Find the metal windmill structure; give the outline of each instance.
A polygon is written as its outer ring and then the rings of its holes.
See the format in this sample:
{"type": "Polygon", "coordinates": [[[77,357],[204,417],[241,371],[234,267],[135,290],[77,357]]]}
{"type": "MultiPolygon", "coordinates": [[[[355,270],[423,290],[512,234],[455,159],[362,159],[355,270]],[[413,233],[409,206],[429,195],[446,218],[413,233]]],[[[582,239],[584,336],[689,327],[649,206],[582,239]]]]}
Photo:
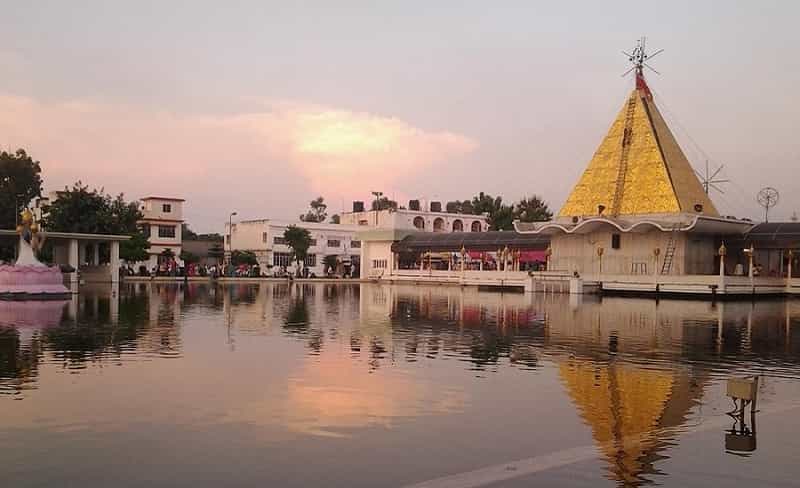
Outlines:
{"type": "Polygon", "coordinates": [[[712,173],[709,168],[709,161],[705,160],[705,170],[704,174],[695,170],[695,172],[699,178],[706,194],[709,194],[710,187],[722,194],[725,192],[718,185],[731,182],[727,179],[717,178],[724,167],[724,164],[721,165],[712,173]]]}
{"type": "Polygon", "coordinates": [[[768,222],[768,213],[770,208],[774,207],[778,203],[779,199],[779,192],[775,188],[771,187],[766,187],[761,189],[757,195],[757,200],[760,205],[765,208],[765,222],[768,222]]]}

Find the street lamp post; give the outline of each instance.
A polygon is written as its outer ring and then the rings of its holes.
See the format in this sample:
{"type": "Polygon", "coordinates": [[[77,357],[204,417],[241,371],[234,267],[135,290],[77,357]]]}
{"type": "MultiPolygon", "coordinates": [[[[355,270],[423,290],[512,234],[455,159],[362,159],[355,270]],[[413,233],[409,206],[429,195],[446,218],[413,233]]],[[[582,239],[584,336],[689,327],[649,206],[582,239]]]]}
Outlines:
{"type": "Polygon", "coordinates": [[[233,240],[232,219],[232,217],[237,215],[236,211],[230,213],[229,218],[229,237],[228,242],[230,254],[229,252],[229,264],[232,260],[233,245],[232,247],[233,240]]]}

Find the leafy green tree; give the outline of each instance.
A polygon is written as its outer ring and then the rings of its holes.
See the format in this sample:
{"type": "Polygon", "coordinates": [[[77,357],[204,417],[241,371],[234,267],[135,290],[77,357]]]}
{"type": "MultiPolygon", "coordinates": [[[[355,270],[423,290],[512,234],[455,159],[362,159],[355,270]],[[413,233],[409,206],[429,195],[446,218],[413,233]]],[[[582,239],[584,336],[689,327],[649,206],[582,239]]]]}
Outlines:
{"type": "Polygon", "coordinates": [[[514,205],[514,218],[524,222],[546,221],[551,219],[553,214],[546,203],[539,197],[535,195],[523,198],[514,205]]]}
{"type": "Polygon", "coordinates": [[[51,231],[106,234],[131,235],[138,231],[137,223],[142,217],[137,201],[126,202],[122,194],[112,198],[101,190],[91,189],[79,182],[75,183],[72,189],[66,188],[58,194],[58,198],[45,209],[44,226],[51,231]]]}
{"type": "Polygon", "coordinates": [[[44,211],[43,226],[47,231],[123,235],[131,236],[130,240],[121,242],[120,257],[128,261],[142,261],[148,258],[146,251],[149,247],[147,239],[136,224],[143,217],[137,201],[125,201],[123,193],[113,197],[104,193],[103,190],[92,189],[78,181],[72,187],[58,193],[58,197],[44,211]]]}
{"type": "Polygon", "coordinates": [[[326,255],[324,258],[324,266],[326,270],[329,268],[335,270],[337,266],[338,258],[336,255],[326,255]]]}
{"type": "Polygon", "coordinates": [[[307,213],[299,217],[301,221],[317,223],[323,222],[327,217],[327,204],[324,203],[324,198],[320,196],[310,202],[310,208],[307,213]]]}
{"type": "Polygon", "coordinates": [[[33,160],[23,149],[19,149],[13,153],[4,151],[0,152],[0,229],[13,229],[20,208],[29,203],[35,198],[41,196],[42,184],[40,162],[33,160]]]}
{"type": "Polygon", "coordinates": [[[137,231],[132,234],[130,240],[120,242],[120,257],[129,263],[143,261],[147,260],[149,257],[147,250],[150,246],[147,237],[141,232],[137,231]]]}
{"type": "Polygon", "coordinates": [[[303,262],[307,256],[308,250],[311,244],[311,238],[309,230],[292,225],[286,228],[283,236],[287,244],[292,251],[292,261],[303,262]]]}
{"type": "Polygon", "coordinates": [[[254,266],[258,264],[257,256],[251,251],[243,250],[245,251],[236,250],[231,253],[231,263],[233,266],[248,265],[254,266]]]}
{"type": "Polygon", "coordinates": [[[160,255],[166,260],[171,260],[175,258],[175,253],[169,248],[165,248],[161,253],[160,255]]]}
{"type": "Polygon", "coordinates": [[[447,213],[462,213],[462,209],[461,202],[457,200],[455,201],[450,201],[446,203],[445,208],[447,213]]]}
{"type": "Polygon", "coordinates": [[[384,210],[391,209],[395,210],[399,207],[396,201],[392,200],[385,196],[381,196],[375,200],[373,200],[371,208],[373,210],[384,210]]]}
{"type": "Polygon", "coordinates": [[[332,217],[331,215],[330,222],[333,224],[340,224],[341,220],[340,215],[336,214],[335,213],[332,217]]]}
{"type": "Polygon", "coordinates": [[[180,260],[187,264],[195,263],[199,262],[199,257],[195,254],[185,250],[182,250],[180,254],[179,255],[180,260]]]}
{"type": "Polygon", "coordinates": [[[181,237],[183,241],[190,240],[198,240],[198,234],[191,230],[187,223],[181,223],[181,237]]]}
{"type": "Polygon", "coordinates": [[[512,230],[514,217],[513,206],[505,205],[501,196],[493,197],[481,191],[477,196],[473,197],[471,203],[472,209],[474,214],[479,215],[484,213],[488,214],[488,222],[491,230],[512,230]]]}

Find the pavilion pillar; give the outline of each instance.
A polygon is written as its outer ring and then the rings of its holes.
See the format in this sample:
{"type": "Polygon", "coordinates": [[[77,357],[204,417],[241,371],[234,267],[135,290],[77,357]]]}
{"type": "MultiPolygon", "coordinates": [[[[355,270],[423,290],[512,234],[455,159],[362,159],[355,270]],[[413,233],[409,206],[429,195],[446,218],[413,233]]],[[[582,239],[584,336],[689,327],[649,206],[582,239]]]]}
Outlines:
{"type": "Polygon", "coordinates": [[[78,274],[80,265],[79,254],[79,243],[77,239],[70,239],[68,246],[68,263],[74,270],[74,272],[70,274],[70,284],[74,285],[78,283],[78,274]]]}
{"type": "Polygon", "coordinates": [[[109,269],[111,281],[113,283],[118,283],[120,275],[119,271],[120,269],[120,259],[119,255],[120,243],[119,241],[110,241],[110,258],[109,269]]]}
{"type": "Polygon", "coordinates": [[[787,277],[786,284],[787,282],[787,287],[791,287],[792,273],[793,250],[790,249],[787,254],[788,258],[787,271],[787,277]]]}
{"type": "Polygon", "coordinates": [[[92,259],[91,263],[93,266],[97,266],[100,264],[99,257],[99,243],[95,242],[89,245],[93,246],[92,247],[92,259]]]}

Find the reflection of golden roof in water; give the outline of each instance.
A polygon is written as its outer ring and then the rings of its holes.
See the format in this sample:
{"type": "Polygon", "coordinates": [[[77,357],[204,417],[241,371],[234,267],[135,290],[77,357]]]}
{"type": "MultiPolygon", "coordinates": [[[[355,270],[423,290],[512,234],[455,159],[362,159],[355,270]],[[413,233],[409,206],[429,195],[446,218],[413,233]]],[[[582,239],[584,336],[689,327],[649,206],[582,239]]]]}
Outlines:
{"type": "Polygon", "coordinates": [[[718,212],[704,191],[688,160],[678,144],[655,104],[643,77],[639,74],[637,78],[637,87],[626,101],[575,187],[559,213],[562,217],[598,215],[599,204],[607,209],[606,215],[620,215],[687,212],[696,214],[695,205],[702,205],[702,214],[718,217],[718,212]]]}
{"type": "Polygon", "coordinates": [[[559,365],[560,375],[585,422],[591,427],[594,440],[608,463],[611,477],[627,486],[636,486],[642,481],[641,475],[655,472],[653,464],[666,439],[660,429],[681,425],[702,389],[694,387],[686,372],[646,369],[630,364],[605,364],[576,359],[571,359],[559,365]]]}

